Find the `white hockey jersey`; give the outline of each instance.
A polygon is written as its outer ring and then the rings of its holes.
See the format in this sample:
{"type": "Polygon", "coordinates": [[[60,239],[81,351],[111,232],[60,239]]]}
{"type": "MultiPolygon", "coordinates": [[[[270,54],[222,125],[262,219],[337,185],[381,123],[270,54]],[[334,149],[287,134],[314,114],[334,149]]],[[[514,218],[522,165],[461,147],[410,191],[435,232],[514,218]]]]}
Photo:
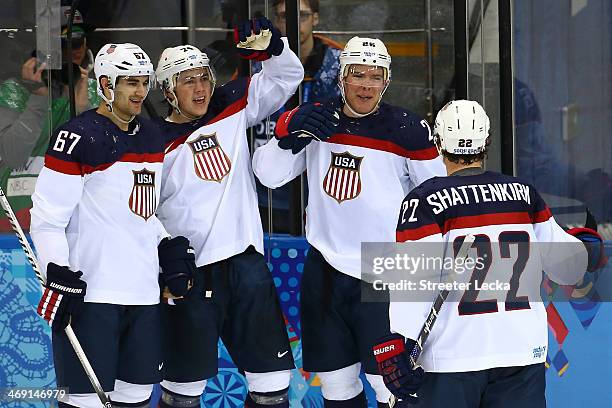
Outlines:
{"type": "MultiPolygon", "coordinates": [[[[361,242],[393,242],[395,238],[396,216],[403,197],[411,189],[430,177],[444,175],[446,171],[441,159],[429,138],[431,130],[426,122],[411,112],[383,103],[377,112],[362,118],[351,118],[341,113],[338,132],[324,142],[313,141],[303,150],[295,155],[278,147],[278,140],[274,138],[256,150],[253,159],[254,173],[264,185],[271,188],[282,186],[307,170],[309,194],[306,212],[306,236],[309,243],[318,249],[332,266],[339,271],[357,278],[361,277],[361,242]]],[[[343,102],[338,98],[325,102],[339,111],[343,102]]],[[[279,133],[284,131],[281,124],[276,126],[279,133]]]]}
{"type": "Polygon", "coordinates": [[[167,143],[162,182],[161,200],[158,210],[158,216],[170,234],[187,236],[195,250],[197,267],[225,259],[242,252],[251,244],[263,255],[263,233],[259,212],[246,129],[279,109],[296,90],[303,78],[303,69],[299,59],[289,48],[286,38],[282,38],[286,45],[281,55],[272,57],[262,63],[262,71],[249,78],[232,81],[216,89],[206,114],[203,118],[189,123],[179,124],[164,121],[160,124],[167,143]]]}
{"type": "Polygon", "coordinates": [[[156,125],[136,117],[127,132],[122,131],[110,120],[91,109],[66,123],[53,133],[45,159],[45,164],[37,180],[31,212],[31,235],[44,273],[49,262],[83,272],[83,279],[87,284],[85,302],[131,305],[159,304],[159,268],[157,246],[167,234],[155,214],[160,192],[160,184],[164,150],[164,140],[156,125]]]}
{"type": "MultiPolygon", "coordinates": [[[[485,260],[482,268],[469,271],[464,278],[470,278],[468,290],[452,292],[442,307],[419,361],[427,372],[462,372],[482,370],[498,367],[523,366],[545,362],[548,336],[546,311],[539,294],[543,270],[556,282],[567,285],[575,284],[586,271],[587,255],[584,245],[578,240],[565,232],[555,221],[549,209],[534,187],[516,178],[492,172],[480,174],[434,178],[417,187],[405,198],[397,227],[397,241],[430,242],[438,248],[440,257],[458,247],[458,243],[468,232],[476,236],[470,256],[485,260]],[[487,292],[485,284],[496,286],[498,281],[500,296],[491,296],[492,292],[487,292]]],[[[390,325],[392,330],[412,339],[417,338],[431,306],[431,302],[414,302],[404,298],[404,302],[392,302],[390,306],[390,325]]],[[[448,282],[448,277],[440,277],[442,281],[448,282]]]]}

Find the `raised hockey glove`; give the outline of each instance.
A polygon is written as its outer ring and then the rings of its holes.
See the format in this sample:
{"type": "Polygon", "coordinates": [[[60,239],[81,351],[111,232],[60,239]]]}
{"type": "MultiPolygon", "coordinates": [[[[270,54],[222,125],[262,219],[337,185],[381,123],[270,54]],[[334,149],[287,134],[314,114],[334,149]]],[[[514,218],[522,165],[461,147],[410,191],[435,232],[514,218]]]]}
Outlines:
{"type": "Polygon", "coordinates": [[[570,234],[582,241],[587,250],[588,256],[588,262],[587,271],[593,272],[601,268],[606,265],[608,260],[605,254],[605,250],[603,240],[600,234],[596,231],[590,228],[573,228],[566,231],[570,234]]]}
{"type": "Polygon", "coordinates": [[[81,311],[86,291],[86,282],[80,279],[83,275],[81,271],[73,272],[67,267],[49,263],[47,267],[47,279],[43,293],[36,312],[56,331],[62,331],[70,322],[72,317],[76,318],[81,311]]]}
{"type": "Polygon", "coordinates": [[[297,154],[302,150],[314,139],[320,141],[324,141],[334,134],[339,123],[339,113],[330,107],[325,107],[318,103],[313,104],[306,104],[284,113],[279,117],[275,131],[275,137],[279,140],[278,144],[280,148],[287,150],[291,150],[293,154],[297,154]]]}
{"type": "Polygon", "coordinates": [[[418,402],[417,392],[423,383],[424,379],[424,370],[420,367],[415,367],[410,361],[410,355],[407,350],[414,352],[416,342],[411,339],[404,339],[404,337],[398,334],[390,334],[378,340],[378,344],[373,347],[373,352],[378,365],[378,369],[386,386],[393,395],[403,400],[414,404],[418,402]]]}
{"type": "Polygon", "coordinates": [[[267,18],[259,17],[238,24],[234,29],[234,41],[236,44],[239,55],[245,59],[261,61],[267,60],[273,56],[277,56],[281,54],[284,48],[284,44],[282,40],[280,32],[267,18]]]}
{"type": "Polygon", "coordinates": [[[164,238],[158,246],[159,263],[162,270],[161,277],[160,275],[162,287],[167,287],[172,295],[176,297],[183,297],[187,295],[192,286],[196,270],[194,249],[191,247],[188,239],[182,236],[178,236],[173,238],[164,238]]]}

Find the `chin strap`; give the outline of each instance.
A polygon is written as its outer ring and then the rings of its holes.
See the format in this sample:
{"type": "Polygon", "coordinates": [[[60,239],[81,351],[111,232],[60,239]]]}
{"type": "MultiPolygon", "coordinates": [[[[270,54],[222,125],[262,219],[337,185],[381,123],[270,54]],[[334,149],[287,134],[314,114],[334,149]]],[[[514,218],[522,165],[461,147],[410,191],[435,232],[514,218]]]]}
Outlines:
{"type": "Polygon", "coordinates": [[[168,97],[166,99],[176,113],[185,118],[189,121],[192,121],[200,118],[203,116],[196,116],[190,115],[186,113],[183,113],[181,109],[180,109],[177,101],[178,99],[174,91],[174,90],[171,91],[167,91],[171,94],[173,98],[171,101],[168,97]]]}
{"type": "Polygon", "coordinates": [[[134,120],[135,116],[136,115],[133,115],[129,118],[131,119],[126,120],[118,116],[114,111],[112,107],[112,102],[106,105],[109,111],[113,116],[115,118],[120,122],[124,124],[128,124],[132,122],[134,120]]]}
{"type": "Polygon", "coordinates": [[[113,104],[115,97],[114,90],[110,88],[109,87],[110,99],[108,98],[103,94],[101,95],[102,99],[106,102],[106,106],[108,110],[113,116],[115,118],[120,122],[124,124],[128,124],[134,120],[135,116],[131,116],[129,120],[126,120],[120,117],[115,113],[113,108],[113,104]]]}

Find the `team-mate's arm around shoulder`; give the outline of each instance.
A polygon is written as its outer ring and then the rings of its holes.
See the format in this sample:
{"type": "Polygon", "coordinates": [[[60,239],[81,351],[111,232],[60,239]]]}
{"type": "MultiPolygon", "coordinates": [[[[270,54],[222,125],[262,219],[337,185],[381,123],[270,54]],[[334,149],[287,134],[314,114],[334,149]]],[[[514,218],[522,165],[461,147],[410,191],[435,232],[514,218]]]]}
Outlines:
{"type": "Polygon", "coordinates": [[[399,126],[398,130],[400,141],[400,145],[405,146],[408,151],[407,168],[414,186],[420,185],[423,181],[436,176],[446,176],[446,169],[440,156],[433,142],[432,132],[430,127],[426,120],[414,113],[399,108],[393,111],[399,126]]]}
{"type": "Polygon", "coordinates": [[[56,130],[50,142],[45,158],[44,166],[37,180],[35,191],[32,197],[33,205],[31,212],[31,235],[36,248],[41,267],[44,273],[49,262],[64,266],[69,265],[69,248],[66,236],[66,228],[82,196],[84,184],[86,144],[81,136],[65,125],[56,130]]]}
{"type": "Polygon", "coordinates": [[[281,32],[266,18],[257,18],[241,23],[235,28],[234,37],[239,54],[244,58],[262,61],[262,70],[258,73],[253,75],[249,84],[246,110],[247,116],[247,127],[253,126],[282,107],[289,98],[297,89],[304,77],[304,69],[297,55],[290,49],[286,37],[281,38],[281,32]]]}

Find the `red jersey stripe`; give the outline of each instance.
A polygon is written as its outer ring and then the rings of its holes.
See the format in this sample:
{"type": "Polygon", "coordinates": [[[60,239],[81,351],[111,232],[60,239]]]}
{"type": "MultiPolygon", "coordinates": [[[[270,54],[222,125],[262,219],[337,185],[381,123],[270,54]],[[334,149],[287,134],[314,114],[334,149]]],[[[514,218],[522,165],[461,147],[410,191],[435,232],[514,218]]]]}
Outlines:
{"type": "Polygon", "coordinates": [[[71,175],[83,175],[81,164],[79,163],[71,162],[59,159],[49,155],[45,155],[45,166],[48,168],[61,173],[71,175]]]}
{"type": "Polygon", "coordinates": [[[404,230],[396,232],[396,242],[415,241],[425,237],[439,233],[441,233],[439,226],[436,224],[428,224],[415,229],[404,230]]]}
{"type": "Polygon", "coordinates": [[[208,125],[222,120],[244,109],[247,105],[248,92],[248,88],[250,80],[246,83],[247,91],[243,97],[237,100],[228,106],[216,116],[205,124],[208,125]]]}
{"type": "Polygon", "coordinates": [[[509,212],[507,213],[497,213],[468,216],[463,216],[447,219],[444,224],[443,233],[444,234],[453,229],[470,228],[492,225],[515,224],[532,224],[532,218],[528,212],[509,212]]]}
{"type": "Polygon", "coordinates": [[[51,169],[65,174],[74,175],[84,175],[103,170],[108,168],[117,162],[144,163],[144,162],[155,163],[163,162],[164,153],[160,152],[158,153],[127,153],[122,156],[115,162],[102,164],[95,166],[62,160],[49,155],[45,155],[45,166],[51,169]]]}
{"type": "Polygon", "coordinates": [[[417,240],[437,233],[445,234],[450,231],[455,229],[472,228],[490,225],[517,224],[533,224],[547,221],[553,215],[548,207],[543,210],[531,215],[527,212],[498,213],[456,217],[447,219],[441,232],[437,224],[429,224],[413,229],[405,230],[396,232],[396,241],[400,242],[417,240]]]}
{"type": "Polygon", "coordinates": [[[414,160],[428,160],[435,159],[438,155],[437,149],[433,146],[428,148],[415,150],[410,150],[390,141],[376,139],[365,136],[361,136],[349,134],[333,134],[326,142],[369,148],[384,151],[391,153],[414,160]]]}

